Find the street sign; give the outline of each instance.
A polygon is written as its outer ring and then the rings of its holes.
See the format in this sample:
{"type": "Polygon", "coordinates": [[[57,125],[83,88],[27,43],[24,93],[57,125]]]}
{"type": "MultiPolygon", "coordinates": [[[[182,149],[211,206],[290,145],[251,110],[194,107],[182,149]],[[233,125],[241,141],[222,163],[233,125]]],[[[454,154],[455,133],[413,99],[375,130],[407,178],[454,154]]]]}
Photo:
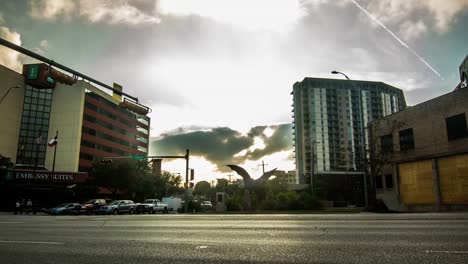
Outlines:
{"type": "Polygon", "coordinates": [[[132,159],[137,160],[143,160],[147,159],[147,156],[145,155],[132,154],[132,159]]]}

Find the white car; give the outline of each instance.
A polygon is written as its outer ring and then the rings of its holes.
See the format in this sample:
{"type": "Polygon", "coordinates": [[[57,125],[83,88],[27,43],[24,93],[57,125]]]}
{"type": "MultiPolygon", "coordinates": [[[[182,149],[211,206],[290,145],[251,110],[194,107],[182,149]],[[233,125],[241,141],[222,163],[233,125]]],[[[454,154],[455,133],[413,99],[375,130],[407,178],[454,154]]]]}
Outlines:
{"type": "Polygon", "coordinates": [[[137,205],[136,208],[136,213],[145,213],[147,212],[153,214],[157,212],[161,212],[166,213],[168,212],[168,205],[164,203],[160,202],[160,200],[156,199],[147,199],[142,203],[137,205]]]}
{"type": "Polygon", "coordinates": [[[208,210],[212,208],[213,207],[211,201],[205,201],[203,202],[202,202],[201,206],[203,209],[207,209],[208,210]]]}

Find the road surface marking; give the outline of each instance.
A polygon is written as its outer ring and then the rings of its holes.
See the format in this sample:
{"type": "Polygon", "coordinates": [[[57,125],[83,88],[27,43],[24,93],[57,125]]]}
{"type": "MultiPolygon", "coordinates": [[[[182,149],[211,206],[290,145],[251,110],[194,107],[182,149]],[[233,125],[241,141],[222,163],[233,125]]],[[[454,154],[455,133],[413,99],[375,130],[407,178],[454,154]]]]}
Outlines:
{"type": "Polygon", "coordinates": [[[24,222],[10,221],[1,221],[0,224],[13,224],[24,223],[24,222]]]}
{"type": "Polygon", "coordinates": [[[433,253],[438,254],[436,253],[447,254],[468,254],[468,251],[449,251],[433,250],[427,250],[424,252],[429,253],[433,253]]]}
{"type": "Polygon", "coordinates": [[[196,249],[205,249],[208,247],[206,246],[197,246],[196,249]]]}
{"type": "Polygon", "coordinates": [[[19,244],[17,243],[30,244],[45,244],[58,245],[62,245],[65,243],[61,242],[45,241],[22,241],[4,240],[0,240],[0,243],[14,243],[19,244]]]}

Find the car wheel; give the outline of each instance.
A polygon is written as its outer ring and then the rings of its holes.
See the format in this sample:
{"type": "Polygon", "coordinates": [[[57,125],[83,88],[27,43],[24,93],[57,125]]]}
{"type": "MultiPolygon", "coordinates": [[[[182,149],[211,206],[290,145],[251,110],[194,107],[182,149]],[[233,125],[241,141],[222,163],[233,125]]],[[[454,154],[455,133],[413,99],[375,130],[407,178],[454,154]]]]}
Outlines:
{"type": "Polygon", "coordinates": [[[113,215],[117,215],[119,213],[117,209],[114,209],[112,212],[113,215]]]}
{"type": "Polygon", "coordinates": [[[150,214],[154,214],[154,212],[153,208],[150,208],[149,212],[150,214]]]}
{"type": "Polygon", "coordinates": [[[129,214],[133,215],[134,213],[134,209],[130,209],[129,212],[129,214]]]}
{"type": "Polygon", "coordinates": [[[166,206],[163,211],[164,214],[167,214],[168,212],[168,210],[166,206]]]}

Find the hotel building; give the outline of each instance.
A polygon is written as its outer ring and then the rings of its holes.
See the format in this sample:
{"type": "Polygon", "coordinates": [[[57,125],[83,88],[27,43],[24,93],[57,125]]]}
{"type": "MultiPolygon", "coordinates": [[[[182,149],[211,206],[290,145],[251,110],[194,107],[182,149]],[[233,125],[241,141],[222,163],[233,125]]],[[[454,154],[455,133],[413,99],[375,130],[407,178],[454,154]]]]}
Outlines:
{"type": "Polygon", "coordinates": [[[47,190],[52,191],[62,189],[67,185],[87,182],[87,173],[92,166],[93,160],[99,160],[104,157],[147,155],[148,149],[150,119],[147,115],[148,108],[129,101],[118,94],[109,94],[84,80],[79,80],[56,70],[44,63],[24,65],[22,74],[0,65],[0,155],[11,159],[14,169],[3,170],[0,176],[0,187],[4,196],[14,199],[19,196],[34,198],[39,195],[37,190],[47,190]],[[47,143],[57,135],[57,144],[51,148],[47,143]]]}

